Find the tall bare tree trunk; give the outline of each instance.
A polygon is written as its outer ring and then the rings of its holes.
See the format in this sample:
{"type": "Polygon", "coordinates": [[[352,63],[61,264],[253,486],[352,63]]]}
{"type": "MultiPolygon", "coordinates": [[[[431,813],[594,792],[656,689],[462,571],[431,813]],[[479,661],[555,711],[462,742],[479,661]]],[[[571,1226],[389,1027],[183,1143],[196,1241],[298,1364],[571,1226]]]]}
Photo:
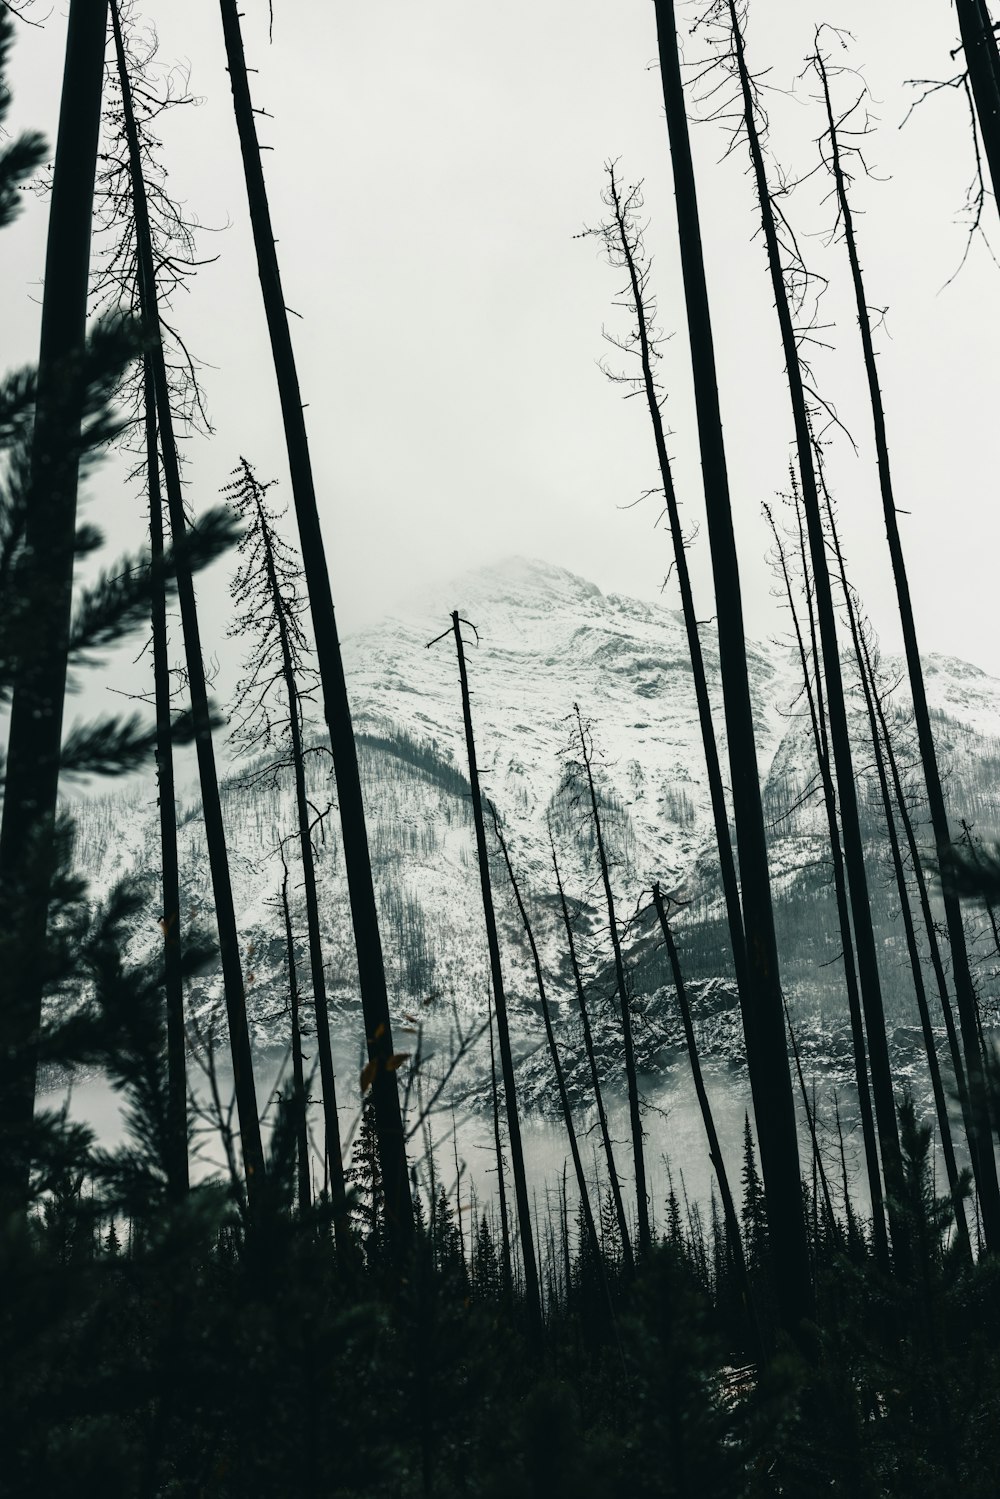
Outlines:
{"type": "MultiPolygon", "coordinates": [[[[782,260],[757,123],[756,104],[745,55],[743,36],[736,0],[727,0],[736,68],[742,94],[743,124],[747,137],[783,351],[794,429],[822,650],[828,712],[861,991],[865,1014],[875,1109],[891,1230],[896,1203],[903,1201],[903,1175],[891,1069],[866,870],[834,608],[813,461],[812,438],[795,333],[784,278],[782,260]]],[[[905,1252],[905,1235],[895,1234],[893,1249],[899,1256],[905,1252]]]]}
{"type": "Polygon", "coordinates": [[[372,1089],[379,1153],[384,1180],[389,1253],[397,1260],[409,1250],[414,1229],[397,1074],[388,1064],[394,1053],[390,1013],[357,754],[293,348],[279,272],[242,41],[237,0],[220,0],[228,66],[247,188],[250,217],[284,427],[290,475],[335,774],[369,1060],[374,1066],[372,1089]]]}
{"type": "Polygon", "coordinates": [[[525,1297],[529,1334],[534,1342],[540,1343],[543,1331],[541,1298],[528,1197],[504,984],[490,877],[483,808],[471,712],[469,685],[459,613],[452,613],[452,625],[457,651],[479,871],[490,960],[494,1003],[508,1126],[508,1131],[525,1285],[525,1297]]]}
{"type": "Polygon", "coordinates": [[[279,640],[282,674],[287,701],[299,845],[305,897],[310,969],[323,1096],[325,1140],[336,1241],[341,1253],[349,1253],[352,1249],[328,1008],[317,888],[303,753],[301,707],[283,602],[275,565],[270,527],[260,495],[255,491],[266,573],[279,640]]]}
{"type": "Polygon", "coordinates": [[[0,1218],[23,1207],[29,1183],[25,1142],[33,1119],[50,885],[43,871],[55,823],[72,598],[83,374],[93,202],[105,60],[107,0],[71,0],[49,214],[32,458],[31,500],[24,544],[30,563],[32,625],[19,666],[11,704],[0,845],[0,924],[18,929],[14,970],[3,974],[4,1044],[0,1058],[0,1218]],[[30,890],[26,888],[28,866],[33,870],[30,890]]]}
{"type": "MultiPolygon", "coordinates": [[[[167,1023],[168,1085],[171,1149],[171,1191],[180,1196],[189,1189],[186,1052],[184,1018],[179,867],[171,715],[171,698],[165,591],[161,587],[154,596],[151,623],[156,729],[156,766],[160,836],[163,946],[167,1023]]],[[[155,388],[150,353],[144,355],[144,391],[146,458],[150,516],[150,560],[155,573],[163,559],[164,543],[155,388]]]]}
{"type": "Polygon", "coordinates": [[[137,133],[117,2],[110,0],[130,162],[139,274],[139,294],[155,394],[160,445],[172,537],[177,559],[177,583],[203,810],[214,897],[228,1019],[235,1090],[248,1197],[252,1212],[264,1180],[265,1166],[257,1106],[244,985],[226,839],[212,736],[212,728],[193,579],[184,555],[187,528],[159,319],[155,266],[137,133]]]}
{"type": "MultiPolygon", "coordinates": [[[[939,866],[944,867],[952,842],[931,724],[893,489],[885,419],[865,290],[826,71],[818,47],[814,58],[824,93],[831,150],[831,166],[850,264],[869,391],[884,519],[895,583],[916,727],[939,866]]],[[[946,883],[943,896],[969,1091],[971,1132],[970,1142],[988,1250],[1000,1253],[1000,1191],[989,1119],[989,1106],[976,1026],[976,1008],[960,903],[946,883]]],[[[973,24],[972,12],[981,10],[980,0],[956,0],[971,74],[985,44],[981,35],[976,45],[970,30],[973,24]]],[[[995,188],[1000,189],[1000,102],[994,77],[990,102],[995,158],[991,157],[995,188]]],[[[977,107],[984,122],[977,92],[977,107]]],[[[983,122],[984,141],[988,126],[983,122]]]]}
{"type": "Polygon", "coordinates": [[[751,1082],[769,1220],[772,1226],[778,1303],[783,1322],[792,1331],[810,1314],[813,1299],[802,1196],[796,1118],[785,1035],[780,976],[747,665],[740,584],[695,182],[678,54],[673,0],[655,0],[660,66],[676,196],[679,238],[717,613],[720,659],[749,976],[754,1009],[753,1036],[747,1036],[748,1057],[755,1054],[751,1082]]]}
{"type": "Polygon", "coordinates": [[[973,99],[996,201],[1000,207],[1000,67],[998,63],[996,40],[984,0],[955,0],[955,4],[973,99]]]}
{"type": "Polygon", "coordinates": [[[790,610],[810,716],[814,748],[822,785],[830,845],[845,984],[848,1005],[865,1161],[872,1211],[873,1239],[877,1261],[884,1272],[889,1272],[890,1260],[880,1168],[869,1082],[867,1053],[842,848],[823,703],[822,677],[806,545],[797,494],[796,514],[809,635],[808,653],[798,616],[783,543],[769,508],[764,507],[775,538],[777,555],[790,610]]]}

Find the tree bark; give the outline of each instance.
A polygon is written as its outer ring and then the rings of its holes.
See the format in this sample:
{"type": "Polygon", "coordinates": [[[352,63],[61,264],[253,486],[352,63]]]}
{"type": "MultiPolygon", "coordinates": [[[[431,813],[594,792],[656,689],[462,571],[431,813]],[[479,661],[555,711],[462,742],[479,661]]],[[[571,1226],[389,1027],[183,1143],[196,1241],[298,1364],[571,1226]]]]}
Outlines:
{"type": "Polygon", "coordinates": [[[295,1117],[296,1121],[296,1148],[299,1212],[306,1213],[311,1205],[311,1189],[306,1094],[300,1023],[300,1002],[294,946],[294,938],[288,896],[288,869],[285,863],[281,893],[288,971],[295,1117]]]}
{"type": "Polygon", "coordinates": [[[413,1240],[413,1219],[397,1073],[387,1065],[394,1053],[388,997],[357,754],[293,348],[283,296],[243,48],[237,0],[220,0],[228,66],[247,188],[250,216],[284,428],[292,488],[338,794],[344,851],[369,1060],[375,1066],[372,1089],[378,1145],[384,1178],[389,1249],[394,1259],[404,1258],[413,1240]]]}
{"type": "Polygon", "coordinates": [[[529,1333],[533,1342],[540,1343],[543,1329],[540,1291],[533,1237],[516,1094],[516,1088],[498,936],[492,894],[482,800],[471,712],[470,692],[459,613],[452,613],[452,629],[456,641],[479,871],[490,962],[511,1156],[525,1284],[525,1298],[529,1333]]]}
{"type": "MultiPolygon", "coordinates": [[[[155,595],[151,612],[151,624],[156,726],[156,768],[160,833],[163,947],[167,1024],[168,1093],[171,1145],[170,1191],[180,1197],[189,1190],[186,1051],[184,1016],[179,868],[171,714],[171,697],[165,590],[159,589],[155,595]]],[[[144,390],[146,457],[150,515],[150,561],[155,572],[162,563],[164,544],[154,377],[149,353],[144,356],[144,390]]]]}
{"type": "MultiPolygon", "coordinates": [[[[817,48],[816,63],[823,88],[831,145],[831,166],[851,269],[871,407],[883,512],[896,590],[917,734],[939,867],[944,867],[952,842],[931,724],[906,567],[901,544],[888,449],[886,424],[862,273],[826,71],[817,48]]],[[[987,1247],[992,1252],[1000,1251],[1000,1190],[990,1125],[988,1099],[976,1028],[976,1007],[959,899],[945,882],[943,896],[968,1082],[971,1132],[969,1141],[980,1199],[987,1247]]],[[[982,52],[982,36],[978,50],[969,29],[979,0],[956,0],[970,67],[982,52]]],[[[1000,100],[994,100],[993,140],[1000,148],[1000,100]]],[[[995,188],[1000,189],[1000,153],[993,168],[995,188]]],[[[995,53],[992,30],[989,39],[995,53]]]]}
{"type": "Polygon", "coordinates": [[[2,823],[0,827],[0,924],[18,931],[13,970],[3,975],[4,1044],[0,1062],[0,1217],[23,1208],[28,1188],[28,1155],[25,1144],[33,1119],[49,893],[49,877],[37,874],[26,889],[26,870],[43,868],[55,825],[71,611],[79,468],[78,449],[82,410],[82,363],[85,348],[93,200],[100,127],[107,21],[107,0],[71,0],[48,225],[32,458],[31,498],[24,542],[30,563],[32,597],[24,602],[32,622],[15,683],[10,714],[2,823]]]}
{"type": "Polygon", "coordinates": [[[675,186],[680,248],[718,623],[719,647],[748,967],[754,1011],[753,1038],[747,1037],[748,1053],[757,1052],[750,1076],[769,1218],[772,1225],[778,1302],[783,1322],[792,1331],[811,1313],[813,1298],[803,1208],[796,1119],[785,1035],[780,977],[747,664],[741,594],[697,198],[677,46],[673,0],[655,0],[661,75],[675,186]]]}
{"type": "MultiPolygon", "coordinates": [[[[785,284],[779,244],[756,119],[755,102],[747,64],[736,0],[727,0],[736,67],[742,96],[744,126],[748,142],[784,356],[794,428],[803,506],[805,513],[826,686],[826,696],[862,999],[865,1014],[876,1118],[892,1232],[895,1204],[903,1201],[903,1175],[892,1076],[871,911],[834,608],[813,462],[812,439],[796,339],[785,284]]],[[[898,1256],[904,1253],[905,1236],[897,1232],[892,1245],[898,1256]]]]}
{"type": "Polygon", "coordinates": [[[212,737],[211,719],[193,580],[183,553],[187,527],[159,320],[155,265],[129,80],[116,0],[110,1],[131,169],[141,308],[154,384],[163,471],[173,543],[177,556],[177,584],[206,835],[210,865],[228,1019],[235,1090],[249,1205],[253,1213],[264,1180],[265,1166],[257,1106],[244,985],[226,839],[212,737]]]}

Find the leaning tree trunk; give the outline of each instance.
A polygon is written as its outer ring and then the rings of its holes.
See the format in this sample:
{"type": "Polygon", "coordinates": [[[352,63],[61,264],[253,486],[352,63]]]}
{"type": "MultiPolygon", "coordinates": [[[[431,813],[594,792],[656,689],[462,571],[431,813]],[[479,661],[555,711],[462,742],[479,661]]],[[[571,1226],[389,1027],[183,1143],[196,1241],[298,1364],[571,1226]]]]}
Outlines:
{"type": "MultiPolygon", "coordinates": [[[[151,625],[156,725],[156,768],[160,833],[163,949],[167,1023],[168,1101],[171,1167],[169,1184],[174,1195],[184,1195],[189,1187],[186,1054],[181,936],[180,890],[174,770],[171,724],[171,699],[165,590],[161,587],[155,592],[151,612],[151,625]]],[[[149,353],[144,356],[144,394],[146,457],[150,515],[150,559],[154,576],[160,569],[164,547],[163,522],[154,377],[149,353]]]]}
{"type": "Polygon", "coordinates": [[[738,882],[719,754],[716,740],[706,672],[680,514],[667,449],[662,416],[653,373],[650,337],[643,289],[612,166],[610,170],[613,207],[622,253],[627,267],[636,317],[644,391],[650,416],[670,530],[674,562],[680,594],[710,794],[733,959],[744,1030],[749,1051],[752,1041],[754,1016],[747,971],[747,960],[738,882]]]}
{"type": "Polygon", "coordinates": [[[319,907],[305,774],[300,701],[286,619],[273,554],[270,529],[261,503],[258,497],[258,517],[264,545],[265,568],[279,639],[283,681],[287,699],[299,842],[305,898],[310,967],[323,1098],[326,1151],[337,1247],[344,1254],[351,1253],[352,1246],[346,1190],[319,916],[319,907]]]}
{"type": "Polygon", "coordinates": [[[479,870],[490,961],[494,1002],[508,1125],[512,1169],[525,1283],[525,1295],[529,1332],[533,1341],[539,1343],[542,1337],[542,1311],[516,1094],[516,1086],[498,936],[492,895],[481,791],[472,721],[468,679],[459,613],[453,611],[452,624],[457,650],[479,870]]]}
{"type": "Polygon", "coordinates": [[[504,1299],[513,1316],[514,1295],[509,1226],[506,1192],[505,1164],[502,1143],[493,1028],[493,1007],[491,1002],[488,1020],[489,1029],[492,1109],[501,1226],[502,1286],[504,1299]]]}
{"type": "Polygon", "coordinates": [[[694,173],[678,54],[673,0],[655,0],[660,65],[676,195],[679,237],[717,613],[721,673],[739,861],[744,928],[754,1012],[753,1063],[750,1074],[768,1213],[773,1232],[777,1292],[782,1320],[792,1330],[810,1313],[813,1299],[803,1207],[796,1117],[785,1035],[780,976],[750,694],[740,584],[694,173]]]}
{"type": "Polygon", "coordinates": [[[212,728],[192,573],[184,555],[187,527],[159,319],[155,263],[146,202],[140,150],[116,0],[110,0],[129,153],[138,263],[140,302],[154,384],[164,477],[173,543],[177,557],[177,584],[206,834],[213,889],[230,1038],[235,1090],[249,1205],[253,1211],[264,1181],[265,1167],[255,1089],[245,993],[225,831],[212,738],[212,728]]]}
{"type": "Polygon", "coordinates": [[[82,365],[86,334],[92,215],[104,75],[107,0],[71,0],[48,228],[32,455],[31,496],[24,543],[31,577],[31,629],[20,632],[25,637],[11,704],[0,845],[0,926],[17,931],[13,968],[3,976],[4,1042],[0,1059],[0,1217],[23,1208],[28,1188],[28,1139],[34,1108],[46,930],[50,885],[44,870],[55,823],[71,612],[78,483],[78,445],[82,412],[82,365]]]}
{"type": "Polygon", "coordinates": [[[637,1204],[637,1225],[640,1256],[648,1255],[651,1245],[648,1192],[646,1182],[642,1124],[628,988],[612,889],[608,862],[591,763],[591,753],[578,705],[574,704],[588,791],[615,965],[616,980],[622,1021],[625,1069],[631,1128],[637,1204]]]}
{"type": "MultiPolygon", "coordinates": [[[[893,489],[884,412],[863,278],[826,72],[817,49],[817,68],[823,87],[831,145],[831,164],[851,270],[871,406],[883,513],[895,583],[917,734],[939,866],[943,867],[952,844],[933,735],[893,489]]],[[[975,999],[959,899],[945,882],[943,897],[968,1081],[971,1131],[969,1140],[980,1198],[987,1248],[1000,1252],[1000,1192],[990,1126],[988,1098],[978,1042],[975,999]]],[[[956,0],[971,74],[975,58],[979,67],[985,41],[974,47],[969,13],[981,9],[980,0],[956,0]]],[[[991,160],[995,188],[1000,188],[1000,104],[994,77],[991,98],[993,138],[999,154],[991,160]]],[[[976,97],[985,141],[987,126],[977,92],[976,97]]],[[[990,31],[990,44],[995,55],[995,44],[990,31]]]]}
{"type": "Polygon", "coordinates": [[[567,903],[550,828],[549,832],[552,860],[560,903],[584,1040],[591,1076],[612,1196],[622,1247],[623,1262],[627,1276],[631,1277],[634,1272],[634,1259],[619,1177],[617,1172],[599,1072],[597,1065],[583,982],[567,903]]]}
{"type": "Polygon", "coordinates": [[[769,508],[764,507],[774,535],[779,564],[791,614],[810,717],[815,752],[822,785],[830,845],[846,995],[848,1003],[865,1162],[872,1207],[873,1240],[877,1261],[886,1274],[890,1269],[890,1260],[882,1185],[870,1089],[862,1007],[857,974],[843,854],[825,722],[820,661],[805,539],[796,495],[796,513],[810,643],[808,649],[799,622],[784,547],[769,508]]]}
{"type": "MultiPolygon", "coordinates": [[[[742,122],[747,136],[784,356],[794,429],[826,683],[826,696],[862,998],[865,1012],[876,1119],[892,1231],[895,1205],[903,1201],[903,1173],[888,1044],[868,886],[834,608],[813,458],[812,438],[795,333],[785,283],[774,212],[768,185],[736,0],[727,0],[735,59],[742,96],[742,122]]],[[[896,1232],[893,1247],[898,1256],[905,1253],[905,1234],[896,1232]]]]}
{"type": "Polygon", "coordinates": [[[414,1229],[397,1074],[389,1064],[394,1054],[388,997],[356,747],[294,355],[281,283],[243,48],[237,0],[220,0],[228,66],[247,189],[250,215],[284,428],[290,475],[339,802],[345,860],[369,1060],[373,1070],[372,1090],[379,1154],[383,1173],[390,1253],[397,1259],[409,1249],[414,1229]]]}

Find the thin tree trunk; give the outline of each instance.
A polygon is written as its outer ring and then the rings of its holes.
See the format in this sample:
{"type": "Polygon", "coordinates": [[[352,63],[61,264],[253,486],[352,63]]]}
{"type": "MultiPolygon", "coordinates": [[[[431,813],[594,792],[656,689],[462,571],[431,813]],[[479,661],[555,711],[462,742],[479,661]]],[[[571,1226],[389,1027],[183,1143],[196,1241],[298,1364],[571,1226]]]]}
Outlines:
{"type": "Polygon", "coordinates": [[[550,827],[549,832],[551,854],[567,941],[575,989],[591,1076],[612,1196],[622,1244],[623,1261],[629,1278],[634,1272],[634,1260],[631,1242],[603,1097],[603,1092],[597,1065],[583,982],[578,960],[569,912],[550,827]]]}
{"type": "Polygon", "coordinates": [[[269,525],[259,496],[256,505],[264,548],[265,567],[279,639],[284,686],[287,698],[299,844],[305,897],[310,967],[323,1097],[326,1153],[329,1161],[331,1199],[337,1248],[345,1254],[352,1250],[326,988],[314,857],[311,835],[302,738],[300,701],[286,619],[274,561],[269,525]]]}
{"type": "Polygon", "coordinates": [[[796,1118],[784,1029],[781,986],[749,685],[740,584],[695,182],[678,54],[673,0],[655,0],[659,55],[676,197],[679,237],[717,614],[720,659],[749,976],[754,1009],[753,1040],[747,1036],[748,1058],[755,1052],[750,1074],[765,1191],[773,1236],[777,1293],[781,1319],[791,1331],[810,1313],[813,1300],[803,1208],[796,1118]]]}
{"type": "Polygon", "coordinates": [[[787,1029],[811,1144],[813,1172],[814,1215],[816,1210],[817,1178],[822,1189],[828,1224],[832,1233],[836,1232],[836,1223],[828,1181],[819,1145],[816,1123],[815,1094],[815,1082],[813,1086],[813,1099],[811,1104],[805,1082],[798,1044],[786,1002],[785,1011],[787,1029]]]}
{"type": "MultiPolygon", "coordinates": [[[[944,867],[952,842],[938,765],[893,490],[884,412],[865,292],[826,72],[817,48],[816,65],[823,87],[831,144],[831,162],[840,216],[850,263],[870,399],[884,518],[895,584],[916,727],[939,866],[944,867]]],[[[953,977],[965,1055],[970,1103],[970,1145],[981,1203],[987,1247],[992,1252],[1000,1251],[1000,1190],[990,1128],[988,1099],[976,1032],[975,1003],[960,902],[945,882],[943,898],[952,957],[953,977]]],[[[989,101],[980,102],[980,91],[975,92],[985,142],[992,140],[994,155],[990,157],[995,189],[1000,187],[1000,99],[991,66],[983,55],[987,45],[980,20],[977,24],[973,13],[981,10],[980,0],[956,0],[974,91],[981,67],[992,79],[989,101]]],[[[995,42],[989,30],[989,43],[995,55],[995,42]]]]}
{"type": "MultiPolygon", "coordinates": [[[[895,1217],[895,1204],[903,1201],[903,1176],[892,1076],[866,871],[834,608],[813,461],[811,433],[795,333],[784,280],[780,248],[757,125],[755,101],[747,65],[736,0],[727,0],[736,66],[742,94],[743,124],[748,142],[784,356],[794,427],[827,691],[826,696],[862,999],[865,1013],[875,1109],[890,1221],[895,1217]]],[[[894,1251],[904,1253],[905,1235],[895,1234],[894,1251]]]]}
{"type": "Polygon", "coordinates": [[[875,702],[878,692],[870,651],[859,622],[849,583],[832,506],[827,495],[826,509],[830,538],[837,563],[868,719],[875,766],[888,834],[890,851],[918,1011],[920,1019],[946,1170],[955,1213],[956,1229],[964,1251],[971,1260],[971,1249],[950,1123],[933,1028],[930,1017],[919,950],[913,923],[908,891],[893,811],[875,702]]]}
{"type": "Polygon", "coordinates": [[[345,860],[369,1060],[374,1066],[372,1089],[378,1145],[383,1172],[390,1253],[397,1260],[408,1252],[414,1228],[397,1073],[387,1065],[394,1054],[387,989],[356,747],[294,355],[283,296],[243,48],[237,0],[220,0],[227,58],[247,189],[250,217],[284,427],[290,475],[339,801],[345,860]]]}
{"type": "Polygon", "coordinates": [[[298,1195],[299,1213],[306,1213],[311,1205],[307,1108],[300,1024],[300,1003],[294,947],[294,940],[288,896],[288,870],[282,853],[284,871],[281,894],[286,944],[291,1022],[291,1044],[296,1120],[298,1195]]]}
{"type": "Polygon", "coordinates": [[[813,673],[811,678],[806,645],[799,622],[784,547],[769,508],[764,507],[772,529],[793,625],[808,704],[817,763],[821,779],[828,827],[842,957],[850,1023],[867,1176],[872,1205],[873,1241],[878,1264],[888,1273],[890,1261],[875,1125],[872,1109],[863,1016],[858,983],[844,863],[823,706],[821,670],[804,533],[796,497],[796,510],[813,673]]]}
{"type": "MultiPolygon", "coordinates": [[[[614,1308],[591,1205],[564,1075],[553,1028],[540,958],[529,918],[512,865],[506,841],[494,805],[489,803],[495,836],[502,853],[512,889],[531,952],[547,1041],[573,1164],[588,1237],[597,1262],[610,1318],[613,1326],[615,1322],[614,1308]]],[[[569,1291],[569,1279],[567,1271],[567,1298],[569,1291]]]]}
{"type": "Polygon", "coordinates": [[[643,289],[613,167],[608,168],[618,235],[629,276],[639,338],[643,385],[652,426],[670,531],[692,672],[712,808],[734,965],[745,1036],[750,1037],[753,1027],[753,1010],[748,981],[746,951],[738,881],[721,768],[684,537],[666,444],[661,410],[652,369],[652,355],[643,289]]]}
{"type": "Polygon", "coordinates": [[[505,1175],[505,1163],[503,1154],[493,1032],[493,1007],[492,1000],[489,1004],[489,1028],[493,1121],[498,1180],[498,1193],[501,1217],[501,1244],[503,1287],[504,1297],[513,1313],[513,1283],[505,1175]]]}
{"type": "MultiPolygon", "coordinates": [[[[156,728],[156,767],[160,833],[163,947],[167,1025],[168,1103],[170,1126],[170,1185],[172,1194],[182,1197],[189,1189],[186,1055],[181,936],[180,890],[173,752],[171,728],[171,696],[165,591],[160,587],[153,598],[151,622],[156,728]]],[[[150,515],[150,561],[155,575],[162,563],[164,544],[154,377],[149,353],[144,356],[144,390],[146,457],[150,515]]]]}
{"type": "Polygon", "coordinates": [[[516,1095],[516,1088],[498,936],[491,887],[482,800],[471,713],[470,695],[459,613],[452,613],[452,625],[457,651],[480,879],[488,944],[510,1147],[525,1284],[525,1295],[529,1332],[534,1341],[540,1342],[543,1330],[540,1290],[533,1238],[516,1095]]]}
{"type": "Polygon", "coordinates": [[[81,422],[93,200],[101,115],[108,0],[71,0],[48,225],[32,458],[31,503],[27,513],[25,544],[31,571],[31,625],[14,687],[9,724],[0,846],[0,924],[18,931],[13,970],[3,975],[4,1044],[0,1058],[0,1217],[23,1208],[28,1188],[29,1161],[25,1143],[33,1119],[50,879],[41,873],[55,824],[71,611],[79,465],[78,444],[81,422]],[[25,888],[28,867],[33,869],[30,891],[25,888]]]}
{"type": "Polygon", "coordinates": [[[263,1183],[265,1167],[254,1081],[245,992],[226,841],[212,737],[212,729],[193,580],[183,552],[187,526],[160,329],[154,259],[140,155],[117,0],[110,1],[130,161],[138,263],[140,301],[154,383],[164,477],[173,543],[178,556],[177,583],[205,826],[214,897],[229,1028],[236,1099],[249,1204],[254,1211],[258,1182],[263,1183]]]}
{"type": "Polygon", "coordinates": [[[682,1020],[691,1071],[709,1147],[709,1154],[719,1186],[731,1250],[736,1262],[736,1268],[752,1341],[755,1362],[760,1366],[764,1358],[764,1349],[745,1257],[740,1226],[709,1099],[705,1087],[686,989],[677,951],[670,928],[659,883],[652,886],[652,894],[669,960],[682,1020]]]}
{"type": "Polygon", "coordinates": [[[651,1245],[648,1193],[646,1182],[641,1109],[640,1105],[628,989],[608,863],[591,764],[591,750],[578,705],[574,703],[573,710],[575,715],[586,777],[613,952],[623,1031],[625,1069],[630,1116],[636,1189],[638,1244],[640,1257],[648,1255],[651,1245]]]}

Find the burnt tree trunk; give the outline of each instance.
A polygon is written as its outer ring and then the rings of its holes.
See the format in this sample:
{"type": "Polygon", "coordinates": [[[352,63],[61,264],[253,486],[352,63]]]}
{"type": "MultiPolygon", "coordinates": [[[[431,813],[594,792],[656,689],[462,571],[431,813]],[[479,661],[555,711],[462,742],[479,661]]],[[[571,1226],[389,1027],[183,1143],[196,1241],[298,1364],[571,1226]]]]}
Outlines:
{"type": "Polygon", "coordinates": [[[116,1],[110,0],[130,161],[141,308],[153,378],[162,462],[172,537],[177,559],[177,584],[203,810],[214,897],[228,1019],[235,1090],[249,1205],[252,1213],[265,1170],[254,1079],[245,994],[227,848],[212,737],[212,728],[193,581],[184,553],[187,530],[177,450],[173,430],[169,388],[160,332],[155,266],[129,78],[116,1]]]}
{"type": "Polygon", "coordinates": [[[452,625],[457,651],[479,871],[490,960],[493,993],[507,1117],[512,1169],[525,1283],[525,1298],[529,1332],[533,1342],[540,1343],[542,1336],[542,1309],[517,1105],[516,1088],[498,936],[491,886],[482,799],[471,712],[470,692],[459,613],[452,613],[452,625]]]}
{"type": "Polygon", "coordinates": [[[784,547],[769,508],[766,512],[774,534],[779,564],[791,614],[810,717],[815,752],[822,785],[827,822],[853,1051],[867,1179],[872,1205],[873,1240],[877,1261],[885,1273],[891,1268],[881,1176],[869,1081],[863,1016],[857,974],[843,854],[826,728],[821,669],[806,546],[796,495],[796,513],[809,635],[808,654],[796,607],[784,547]]]}
{"type": "Polygon", "coordinates": [[[297,374],[259,150],[236,0],[219,0],[259,274],[284,427],[292,489],[338,795],[344,852],[369,1061],[374,1070],[372,1089],[379,1153],[384,1176],[388,1243],[394,1260],[404,1256],[412,1242],[414,1228],[397,1073],[389,1064],[394,1053],[388,997],[356,747],[297,374]]]}
{"type": "MultiPolygon", "coordinates": [[[[891,1229],[895,1204],[903,1201],[903,1175],[891,1067],[871,911],[835,615],[813,459],[811,431],[795,333],[785,283],[779,242],[757,123],[756,103],[748,69],[736,0],[727,0],[736,68],[742,95],[742,122],[747,137],[785,363],[808,538],[826,687],[826,698],[862,1000],[864,1006],[875,1110],[891,1229]]],[[[893,1248],[899,1255],[904,1252],[905,1236],[896,1233],[893,1248]]]]}
{"type": "Polygon", "coordinates": [[[279,641],[283,682],[287,699],[299,845],[305,898],[310,968],[323,1099],[325,1140],[336,1241],[341,1253],[351,1252],[351,1240],[328,1008],[314,856],[305,775],[300,698],[281,591],[275,565],[270,527],[260,496],[255,492],[266,574],[279,641]]]}
{"type": "Polygon", "coordinates": [[[772,1225],[777,1290],[782,1321],[793,1331],[811,1311],[813,1299],[803,1207],[796,1118],[784,1028],[781,985],[748,674],[741,595],[697,197],[678,54],[673,0],[655,0],[659,57],[675,189],[679,239],[717,614],[720,661],[741,886],[741,900],[754,1019],[747,1046],[753,1060],[750,1074],[768,1213],[772,1225]]]}
{"type": "MultiPolygon", "coordinates": [[[[893,489],[885,419],[865,290],[826,71],[817,49],[817,68],[823,87],[830,136],[831,166],[851,269],[871,407],[884,520],[895,583],[917,734],[939,866],[943,868],[952,844],[931,723],[893,489]]],[[[988,1098],[977,1034],[976,1007],[959,899],[945,881],[943,895],[966,1068],[969,1099],[970,1144],[980,1199],[987,1247],[1000,1252],[1000,1193],[990,1125],[988,1098]]],[[[976,88],[973,66],[989,62],[983,56],[987,43],[981,31],[973,37],[974,15],[982,10],[981,0],[956,0],[971,75],[976,88]]],[[[978,91],[976,98],[985,141],[990,122],[996,155],[990,158],[995,188],[1000,188],[1000,102],[991,67],[990,116],[986,122],[978,91]]],[[[995,56],[995,42],[989,30],[989,43],[995,56]]]]}
{"type": "MultiPolygon", "coordinates": [[[[151,625],[156,727],[156,769],[160,834],[163,948],[167,1023],[168,1097],[171,1160],[170,1187],[174,1195],[183,1195],[189,1188],[186,1054],[181,936],[180,890],[173,750],[171,727],[171,694],[165,590],[161,587],[155,592],[151,612],[151,625]]],[[[154,575],[161,570],[164,547],[162,501],[154,377],[149,353],[144,356],[144,391],[146,458],[150,516],[150,559],[154,575]]]]}
{"type": "Polygon", "coordinates": [[[49,214],[32,455],[31,500],[26,520],[25,551],[29,560],[31,628],[20,632],[25,639],[11,702],[0,846],[0,924],[18,933],[13,970],[3,975],[4,1043],[0,1060],[0,1217],[23,1208],[27,1195],[29,1163],[25,1143],[33,1119],[50,882],[44,870],[55,824],[72,599],[83,388],[92,216],[105,60],[107,0],[71,0],[49,214]]]}

